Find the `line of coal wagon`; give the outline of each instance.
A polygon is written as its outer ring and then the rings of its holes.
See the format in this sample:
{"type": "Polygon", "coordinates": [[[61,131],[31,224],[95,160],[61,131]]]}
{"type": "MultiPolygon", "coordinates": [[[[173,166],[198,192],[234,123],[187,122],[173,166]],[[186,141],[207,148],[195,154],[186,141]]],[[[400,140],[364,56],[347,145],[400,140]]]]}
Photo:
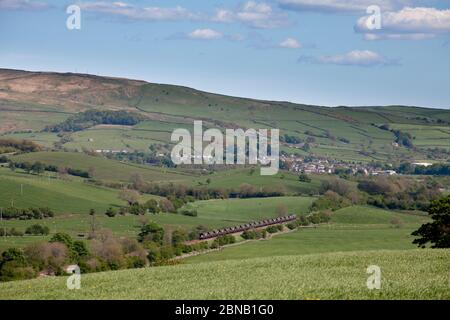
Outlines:
{"type": "Polygon", "coordinates": [[[296,219],[296,215],[291,215],[270,219],[268,219],[256,222],[252,222],[245,224],[237,226],[224,228],[202,233],[199,236],[199,240],[205,240],[225,235],[230,234],[241,232],[248,230],[253,229],[264,227],[272,225],[280,224],[292,221],[296,219]]]}

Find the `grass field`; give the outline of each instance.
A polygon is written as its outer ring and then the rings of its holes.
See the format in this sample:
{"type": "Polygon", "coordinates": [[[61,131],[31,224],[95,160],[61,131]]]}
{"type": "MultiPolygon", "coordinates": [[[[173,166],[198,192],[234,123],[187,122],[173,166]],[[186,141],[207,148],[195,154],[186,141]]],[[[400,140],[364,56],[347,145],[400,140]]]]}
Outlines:
{"type": "Polygon", "coordinates": [[[295,255],[344,251],[373,250],[388,250],[413,249],[417,247],[411,243],[413,239],[411,232],[418,228],[421,224],[428,221],[426,217],[399,213],[368,207],[355,206],[339,210],[333,214],[331,223],[315,228],[306,228],[286,234],[278,235],[269,240],[254,241],[237,246],[222,249],[222,250],[188,258],[185,262],[194,263],[217,260],[240,259],[288,255],[295,255]],[[394,228],[390,222],[393,217],[399,217],[405,224],[400,228],[394,228]]]}
{"type": "Polygon", "coordinates": [[[210,183],[209,186],[215,188],[237,188],[242,184],[248,184],[259,187],[270,187],[285,191],[292,194],[317,194],[322,181],[328,178],[326,176],[314,175],[310,175],[312,181],[309,183],[299,181],[298,174],[286,171],[281,171],[277,174],[272,176],[264,176],[260,175],[259,168],[256,169],[252,175],[251,169],[238,169],[219,171],[207,176],[195,179],[195,181],[205,183],[206,179],[210,179],[210,183]]]}
{"type": "Polygon", "coordinates": [[[54,277],[5,283],[0,283],[0,299],[195,299],[450,299],[448,270],[450,269],[450,250],[417,250],[405,251],[373,251],[319,254],[300,256],[289,256],[201,263],[193,265],[182,265],[110,272],[82,275],[80,290],[67,290],[66,285],[66,277],[54,277]],[[381,290],[369,290],[366,285],[368,275],[365,270],[372,264],[381,267],[381,290]]]}
{"type": "Polygon", "coordinates": [[[144,166],[122,163],[118,161],[106,159],[102,157],[90,156],[83,153],[55,152],[38,152],[14,156],[13,159],[24,162],[26,161],[31,162],[39,161],[48,164],[64,167],[64,166],[87,171],[92,167],[94,170],[94,178],[105,180],[116,180],[129,182],[130,178],[133,174],[139,174],[145,179],[150,181],[179,182],[185,182],[191,180],[192,176],[188,174],[162,168],[144,166]]]}
{"type": "Polygon", "coordinates": [[[7,207],[13,205],[20,208],[37,207],[49,207],[59,214],[66,213],[88,213],[91,208],[102,212],[111,206],[122,206],[126,203],[118,199],[118,190],[94,186],[84,183],[82,179],[71,176],[69,181],[58,179],[53,175],[49,174],[42,176],[32,175],[18,172],[14,173],[6,168],[0,168],[0,207],[7,207]]]}

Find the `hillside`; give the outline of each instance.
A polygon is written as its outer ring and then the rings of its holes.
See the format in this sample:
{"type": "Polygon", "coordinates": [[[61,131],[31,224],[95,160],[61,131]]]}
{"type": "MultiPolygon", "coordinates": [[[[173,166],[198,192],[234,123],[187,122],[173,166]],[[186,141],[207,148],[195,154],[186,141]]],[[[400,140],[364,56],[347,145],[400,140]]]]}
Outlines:
{"type": "Polygon", "coordinates": [[[450,299],[448,271],[450,267],[450,250],[411,250],[409,251],[375,251],[344,253],[336,253],[264,258],[202,263],[198,264],[119,271],[82,275],[81,290],[66,290],[66,277],[54,277],[5,283],[0,283],[0,299],[226,299],[450,299]],[[368,290],[366,286],[368,276],[366,272],[367,266],[377,264],[382,271],[382,290],[368,290]]]}
{"type": "MultiPolygon", "coordinates": [[[[102,110],[124,110],[133,111],[145,117],[147,120],[128,128],[113,126],[92,128],[71,134],[69,141],[64,141],[63,147],[74,149],[123,149],[147,151],[149,144],[170,144],[170,134],[175,128],[192,126],[192,120],[205,120],[205,126],[253,128],[279,128],[282,135],[294,136],[302,141],[311,141],[309,154],[350,161],[362,161],[404,159],[426,159],[427,149],[437,147],[450,150],[450,110],[443,110],[401,106],[352,108],[344,107],[333,108],[318,106],[240,98],[208,93],[185,87],[114,78],[69,73],[61,74],[0,69],[0,130],[4,135],[30,139],[51,147],[54,142],[60,140],[55,133],[41,132],[46,126],[58,124],[77,112],[93,109],[102,110]],[[377,128],[382,124],[388,124],[390,128],[411,134],[415,148],[392,146],[396,139],[393,132],[377,128]]],[[[285,143],[282,149],[287,152],[306,153],[285,143]]]]}

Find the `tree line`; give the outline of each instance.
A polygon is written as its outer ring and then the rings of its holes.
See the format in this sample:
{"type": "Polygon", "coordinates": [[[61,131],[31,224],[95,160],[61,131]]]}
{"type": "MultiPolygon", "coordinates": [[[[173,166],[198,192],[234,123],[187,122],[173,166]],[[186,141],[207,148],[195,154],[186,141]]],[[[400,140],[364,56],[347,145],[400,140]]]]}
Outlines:
{"type": "Polygon", "coordinates": [[[102,124],[109,125],[125,125],[132,126],[137,124],[145,119],[145,117],[135,112],[121,111],[110,111],[90,110],[78,113],[70,117],[61,123],[56,125],[48,126],[43,131],[56,132],[72,132],[81,131],[94,126],[102,124]]]}

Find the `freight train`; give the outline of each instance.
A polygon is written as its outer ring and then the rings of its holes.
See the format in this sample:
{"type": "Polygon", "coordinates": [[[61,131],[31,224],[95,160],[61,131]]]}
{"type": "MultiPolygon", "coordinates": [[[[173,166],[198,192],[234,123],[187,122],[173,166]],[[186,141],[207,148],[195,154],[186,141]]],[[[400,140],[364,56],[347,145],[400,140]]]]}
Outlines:
{"type": "Polygon", "coordinates": [[[260,228],[272,225],[280,224],[292,221],[296,219],[296,215],[291,215],[270,219],[268,219],[256,222],[252,222],[245,224],[233,227],[229,227],[202,233],[199,236],[199,240],[205,240],[214,238],[225,235],[230,234],[241,232],[252,229],[260,228]]]}

